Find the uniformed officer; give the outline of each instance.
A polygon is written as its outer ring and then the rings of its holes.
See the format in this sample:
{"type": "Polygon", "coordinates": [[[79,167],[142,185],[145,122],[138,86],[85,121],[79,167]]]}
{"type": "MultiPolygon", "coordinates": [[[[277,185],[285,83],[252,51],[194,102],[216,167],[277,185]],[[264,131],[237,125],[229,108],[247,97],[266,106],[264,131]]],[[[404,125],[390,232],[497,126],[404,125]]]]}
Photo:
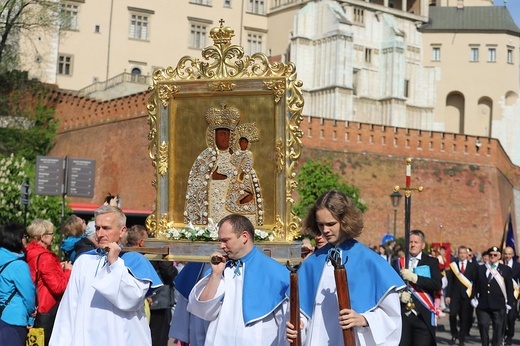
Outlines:
{"type": "Polygon", "coordinates": [[[511,305],[514,300],[512,282],[512,273],[511,268],[503,264],[499,263],[501,256],[501,252],[498,247],[494,246],[488,250],[490,257],[490,262],[480,266],[479,265],[476,285],[474,285],[478,302],[476,311],[479,329],[482,345],[488,345],[497,346],[501,345],[504,337],[504,326],[506,311],[512,307],[511,305]],[[489,340],[489,328],[492,324],[493,332],[493,336],[490,345],[489,340]]]}

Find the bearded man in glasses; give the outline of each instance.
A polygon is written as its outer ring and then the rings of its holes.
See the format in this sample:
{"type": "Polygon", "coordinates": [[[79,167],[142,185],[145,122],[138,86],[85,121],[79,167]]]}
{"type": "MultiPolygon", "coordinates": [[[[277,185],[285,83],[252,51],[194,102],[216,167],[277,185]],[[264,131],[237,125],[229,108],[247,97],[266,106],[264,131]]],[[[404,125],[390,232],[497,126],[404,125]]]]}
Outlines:
{"type": "Polygon", "coordinates": [[[511,309],[514,300],[512,282],[512,271],[508,266],[500,263],[501,253],[499,247],[493,246],[488,251],[490,258],[490,262],[479,266],[479,268],[475,287],[478,304],[476,310],[481,341],[482,345],[488,345],[497,346],[502,345],[502,341],[504,337],[504,326],[507,310],[511,309]],[[489,331],[490,324],[492,326],[493,334],[490,344],[489,331]]]}

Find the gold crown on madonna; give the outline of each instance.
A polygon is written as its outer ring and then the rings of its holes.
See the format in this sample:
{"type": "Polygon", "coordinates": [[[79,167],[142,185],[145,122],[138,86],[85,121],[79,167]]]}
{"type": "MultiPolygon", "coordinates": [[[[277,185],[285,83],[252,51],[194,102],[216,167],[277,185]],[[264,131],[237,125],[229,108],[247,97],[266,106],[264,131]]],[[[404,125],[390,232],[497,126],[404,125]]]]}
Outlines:
{"type": "Polygon", "coordinates": [[[259,132],[255,122],[251,123],[247,123],[241,124],[237,126],[236,131],[238,134],[237,138],[245,138],[250,142],[255,142],[259,140],[259,132]]]}
{"type": "Polygon", "coordinates": [[[238,109],[234,107],[230,107],[228,108],[226,103],[222,102],[221,104],[221,108],[213,107],[209,108],[206,113],[205,116],[210,129],[213,130],[219,128],[225,128],[231,130],[235,129],[240,120],[240,113],[238,109]]]}
{"type": "Polygon", "coordinates": [[[225,44],[230,42],[232,37],[234,36],[234,30],[230,27],[229,26],[223,27],[224,21],[225,20],[221,19],[220,22],[220,27],[215,27],[210,30],[210,36],[213,40],[215,44],[225,44]]]}

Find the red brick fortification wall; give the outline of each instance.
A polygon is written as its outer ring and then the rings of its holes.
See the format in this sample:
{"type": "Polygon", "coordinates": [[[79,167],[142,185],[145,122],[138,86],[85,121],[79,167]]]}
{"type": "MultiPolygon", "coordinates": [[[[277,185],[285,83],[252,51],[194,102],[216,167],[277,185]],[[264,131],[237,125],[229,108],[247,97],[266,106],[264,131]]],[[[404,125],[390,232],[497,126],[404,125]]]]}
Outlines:
{"type": "MultiPolygon", "coordinates": [[[[458,245],[464,244],[476,249],[486,249],[492,244],[500,244],[503,234],[504,226],[513,198],[513,186],[520,186],[520,168],[512,164],[497,140],[437,132],[431,132],[358,123],[338,122],[316,118],[305,118],[302,123],[304,151],[302,161],[308,158],[329,157],[333,162],[336,169],[346,181],[360,188],[361,196],[369,208],[365,218],[365,232],[359,240],[376,245],[387,231],[393,234],[393,211],[389,197],[395,185],[405,186],[405,158],[412,157],[412,187],[423,185],[425,189],[422,193],[414,192],[412,196],[412,214],[411,227],[424,230],[429,242],[439,242],[441,237],[438,225],[443,225],[442,241],[458,245]],[[478,140],[482,143],[480,147],[475,146],[478,140]]],[[[397,218],[398,237],[404,235],[404,202],[403,198],[397,218]]]]}
{"type": "Polygon", "coordinates": [[[70,198],[71,202],[82,203],[101,204],[108,193],[119,194],[124,208],[138,210],[152,210],[155,197],[155,189],[150,185],[155,176],[155,172],[148,154],[148,137],[149,127],[147,123],[148,115],[145,105],[147,95],[143,93],[106,102],[96,101],[67,95],[57,104],[56,113],[60,121],[56,143],[49,155],[63,157],[67,155],[72,158],[86,158],[96,160],[95,185],[94,195],[93,199],[83,198],[70,198]]]}
{"type": "MultiPolygon", "coordinates": [[[[511,189],[500,195],[497,188],[502,182],[501,175],[495,167],[450,163],[414,158],[412,162],[412,187],[423,186],[425,190],[420,193],[415,190],[412,194],[412,207],[411,228],[424,230],[428,242],[441,242],[439,225],[443,225],[442,242],[449,242],[455,246],[466,245],[481,252],[492,244],[500,244],[503,230],[503,217],[500,206],[504,199],[509,201],[512,193],[511,189]]],[[[336,151],[305,147],[303,160],[310,158],[327,158],[332,162],[335,169],[347,182],[360,188],[362,198],[369,208],[365,215],[365,229],[359,240],[366,244],[378,245],[385,233],[393,233],[393,223],[394,213],[389,196],[393,191],[395,185],[405,186],[405,157],[392,157],[375,154],[336,151]]],[[[402,198],[397,215],[397,237],[404,237],[404,198],[402,198]]]]}

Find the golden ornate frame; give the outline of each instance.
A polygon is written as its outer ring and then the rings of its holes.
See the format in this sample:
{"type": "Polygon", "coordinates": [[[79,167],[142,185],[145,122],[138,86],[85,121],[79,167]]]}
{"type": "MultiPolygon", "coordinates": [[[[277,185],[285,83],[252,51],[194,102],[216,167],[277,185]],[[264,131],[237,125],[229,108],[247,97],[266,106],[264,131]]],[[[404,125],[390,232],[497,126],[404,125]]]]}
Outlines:
{"type": "Polygon", "coordinates": [[[239,109],[244,122],[255,122],[259,127],[261,139],[260,144],[254,143],[251,150],[255,156],[255,168],[262,182],[262,188],[265,201],[265,222],[259,228],[273,233],[276,242],[291,242],[299,233],[300,221],[293,211],[293,202],[292,194],[297,184],[294,170],[302,150],[300,126],[304,102],[301,90],[302,82],[297,79],[295,65],[291,63],[270,62],[266,55],[259,53],[249,56],[245,55],[243,47],[230,43],[235,31],[229,27],[225,27],[222,19],[219,27],[213,28],[209,34],[215,44],[202,50],[202,60],[187,56],[180,59],[177,66],[155,71],[147,105],[149,116],[149,155],[156,170],[156,176],[152,183],[156,190],[156,210],[147,218],[146,227],[157,238],[164,241],[167,229],[184,226],[182,215],[186,191],[187,173],[201,149],[205,148],[207,124],[204,119],[204,111],[223,102],[239,109]]]}

